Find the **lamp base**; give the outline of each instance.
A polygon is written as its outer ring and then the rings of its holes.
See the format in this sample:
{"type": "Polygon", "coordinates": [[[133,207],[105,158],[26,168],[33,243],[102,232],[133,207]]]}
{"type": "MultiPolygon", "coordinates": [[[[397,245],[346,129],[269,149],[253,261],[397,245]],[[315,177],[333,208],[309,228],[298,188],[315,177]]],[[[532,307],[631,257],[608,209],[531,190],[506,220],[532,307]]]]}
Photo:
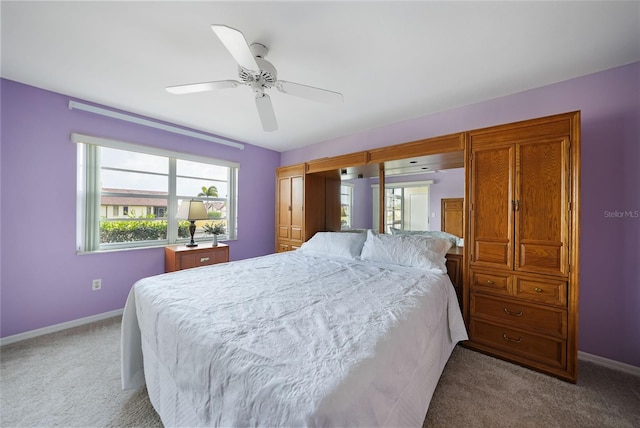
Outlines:
{"type": "Polygon", "coordinates": [[[189,244],[186,244],[186,247],[196,247],[198,244],[194,242],[194,236],[196,229],[195,221],[194,220],[190,220],[189,233],[190,231],[191,239],[189,244]]]}

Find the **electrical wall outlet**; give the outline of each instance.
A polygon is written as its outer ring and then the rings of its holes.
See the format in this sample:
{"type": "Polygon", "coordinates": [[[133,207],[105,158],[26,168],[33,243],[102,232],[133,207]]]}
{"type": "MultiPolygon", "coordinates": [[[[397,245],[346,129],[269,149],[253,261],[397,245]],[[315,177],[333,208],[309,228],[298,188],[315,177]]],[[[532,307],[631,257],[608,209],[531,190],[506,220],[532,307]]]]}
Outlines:
{"type": "Polygon", "coordinates": [[[101,279],[94,279],[92,282],[92,289],[93,291],[97,291],[101,289],[101,279]]]}

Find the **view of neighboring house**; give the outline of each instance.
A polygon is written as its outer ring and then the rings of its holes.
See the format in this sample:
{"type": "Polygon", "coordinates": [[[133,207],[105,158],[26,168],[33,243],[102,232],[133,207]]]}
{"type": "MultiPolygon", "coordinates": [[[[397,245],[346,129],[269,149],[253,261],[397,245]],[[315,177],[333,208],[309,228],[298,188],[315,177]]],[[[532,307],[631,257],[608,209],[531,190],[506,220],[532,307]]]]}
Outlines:
{"type": "MultiPolygon", "coordinates": [[[[100,218],[108,220],[145,217],[162,218],[166,218],[168,202],[167,199],[167,192],[159,191],[146,191],[126,189],[102,188],[100,201],[100,218]]],[[[226,218],[226,201],[215,200],[217,201],[205,201],[205,205],[209,214],[210,218],[226,218]]]]}
{"type": "Polygon", "coordinates": [[[100,217],[104,219],[123,219],[133,217],[143,217],[152,216],[155,218],[162,218],[166,217],[167,211],[167,192],[157,191],[145,191],[121,189],[103,188],[101,194],[100,213],[100,217]],[[128,194],[132,196],[125,196],[128,194]]]}

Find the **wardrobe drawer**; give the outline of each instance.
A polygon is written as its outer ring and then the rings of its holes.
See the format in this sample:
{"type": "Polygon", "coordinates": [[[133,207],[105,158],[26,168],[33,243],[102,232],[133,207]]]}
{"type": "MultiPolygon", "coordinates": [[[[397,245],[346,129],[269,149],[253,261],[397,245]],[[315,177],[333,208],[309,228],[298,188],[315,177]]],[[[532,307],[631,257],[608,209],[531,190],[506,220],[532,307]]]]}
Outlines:
{"type": "Polygon", "coordinates": [[[289,243],[287,242],[278,242],[276,251],[279,252],[283,252],[290,251],[291,249],[291,247],[289,243]]]}
{"type": "Polygon", "coordinates": [[[505,273],[492,273],[473,270],[471,274],[471,287],[472,291],[488,292],[489,293],[505,295],[510,295],[511,291],[512,275],[505,273]]]}
{"type": "Polygon", "coordinates": [[[472,318],[479,317],[491,320],[496,322],[508,324],[513,327],[538,333],[552,335],[559,338],[566,338],[567,330],[567,319],[566,310],[529,304],[511,299],[502,299],[476,294],[472,294],[471,299],[471,312],[472,318]]]}
{"type": "Polygon", "coordinates": [[[518,298],[565,307],[567,306],[567,281],[555,280],[537,279],[517,276],[515,280],[514,295],[518,298]]]}
{"type": "Polygon", "coordinates": [[[552,367],[564,369],[566,366],[566,341],[561,339],[545,336],[541,336],[524,332],[520,330],[514,329],[497,324],[488,323],[475,319],[470,323],[470,335],[472,340],[476,342],[493,348],[499,351],[505,352],[509,355],[516,355],[531,361],[544,364],[552,367]]]}

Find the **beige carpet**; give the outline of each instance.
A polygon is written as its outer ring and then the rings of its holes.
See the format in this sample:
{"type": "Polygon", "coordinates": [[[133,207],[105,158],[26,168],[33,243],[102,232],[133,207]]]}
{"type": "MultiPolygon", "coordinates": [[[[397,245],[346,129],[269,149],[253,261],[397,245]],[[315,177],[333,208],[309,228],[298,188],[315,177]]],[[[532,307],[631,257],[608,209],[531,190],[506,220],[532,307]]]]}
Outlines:
{"type": "Polygon", "coordinates": [[[578,384],[572,384],[458,346],[447,364],[431,402],[424,427],[546,427],[640,428],[640,378],[588,362],[579,361],[578,384]]]}
{"type": "MultiPolygon", "coordinates": [[[[120,389],[120,329],[120,317],[5,346],[0,349],[0,427],[154,427],[162,425],[151,405],[145,390],[125,392],[120,389]]],[[[463,348],[457,347],[449,362],[434,395],[424,426],[433,427],[640,427],[640,377],[631,376],[589,363],[579,362],[579,384],[573,385],[463,348]]]]}

